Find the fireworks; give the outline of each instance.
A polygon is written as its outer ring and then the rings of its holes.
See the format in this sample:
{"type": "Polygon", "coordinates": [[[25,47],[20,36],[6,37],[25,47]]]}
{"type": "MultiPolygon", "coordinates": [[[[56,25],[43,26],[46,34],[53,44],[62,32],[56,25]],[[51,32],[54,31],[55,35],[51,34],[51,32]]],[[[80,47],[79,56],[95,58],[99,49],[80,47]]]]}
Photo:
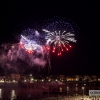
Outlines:
{"type": "Polygon", "coordinates": [[[39,37],[41,37],[39,32],[36,30],[30,29],[28,29],[24,31],[23,34],[24,35],[21,35],[20,43],[20,47],[24,49],[29,53],[33,53],[35,50],[35,52],[39,52],[43,53],[43,46],[41,40],[41,38],[39,37]]]}
{"type": "Polygon", "coordinates": [[[76,42],[76,41],[73,29],[71,25],[65,22],[61,21],[58,21],[54,22],[46,27],[47,28],[42,30],[46,33],[46,38],[45,36],[46,41],[47,49],[50,48],[51,48],[51,49],[53,53],[57,51],[57,54],[60,55],[61,55],[61,53],[65,50],[67,50],[68,52],[69,48],[73,47],[69,44],[72,42],[76,42]]]}
{"type": "Polygon", "coordinates": [[[41,62],[37,64],[41,65],[45,65],[46,61],[45,60],[44,55],[46,52],[44,49],[44,45],[42,45],[39,32],[36,30],[35,31],[31,29],[27,29],[29,30],[24,31],[24,35],[21,35],[20,44],[20,48],[27,52],[28,57],[29,56],[31,64],[32,64],[32,67],[35,63],[36,65],[36,62],[41,62]],[[26,33],[30,33],[27,35],[26,34],[26,33]],[[24,36],[25,34],[26,36],[24,36]]]}
{"type": "Polygon", "coordinates": [[[46,50],[44,45],[42,45],[39,32],[35,30],[35,31],[32,29],[28,29],[26,30],[22,33],[20,37],[21,37],[19,43],[12,44],[8,43],[10,44],[2,44],[2,45],[0,49],[0,63],[1,67],[8,70],[9,69],[15,71],[20,72],[28,68],[29,67],[37,67],[37,68],[39,67],[44,68],[45,64],[46,66],[47,61],[45,56],[46,54],[46,50]]]}
{"type": "Polygon", "coordinates": [[[69,42],[76,42],[75,38],[74,37],[75,35],[70,33],[66,33],[66,31],[61,32],[59,31],[60,32],[53,31],[55,32],[51,32],[45,29],[42,30],[47,33],[46,37],[47,41],[46,44],[48,45],[52,45],[52,49],[53,47],[52,52],[58,51],[58,55],[61,55],[61,53],[64,49],[68,50],[69,46],[71,49],[71,45],[69,45],[69,42]],[[65,33],[65,34],[64,35],[64,33],[65,33]]]}
{"type": "Polygon", "coordinates": [[[71,45],[70,46],[71,42],[76,42],[76,41],[73,28],[72,27],[70,24],[60,20],[61,21],[54,21],[54,22],[49,24],[44,28],[41,30],[42,34],[38,31],[33,29],[28,29],[23,31],[20,37],[20,39],[19,43],[11,44],[4,44],[3,46],[3,50],[0,49],[0,65],[3,66],[7,66],[9,68],[17,68],[17,66],[22,66],[23,61],[24,62],[26,66],[31,66],[31,67],[35,66],[39,66],[44,67],[48,62],[48,71],[50,71],[51,67],[50,57],[51,55],[50,51],[54,52],[58,52],[57,53],[58,56],[62,54],[62,52],[66,50],[68,51],[72,46],[71,45]]]}
{"type": "Polygon", "coordinates": [[[22,39],[21,37],[20,45],[21,47],[26,49],[27,52],[31,53],[35,50],[39,48],[40,48],[42,47],[35,42],[35,41],[27,39],[25,36],[21,35],[22,39]]]}

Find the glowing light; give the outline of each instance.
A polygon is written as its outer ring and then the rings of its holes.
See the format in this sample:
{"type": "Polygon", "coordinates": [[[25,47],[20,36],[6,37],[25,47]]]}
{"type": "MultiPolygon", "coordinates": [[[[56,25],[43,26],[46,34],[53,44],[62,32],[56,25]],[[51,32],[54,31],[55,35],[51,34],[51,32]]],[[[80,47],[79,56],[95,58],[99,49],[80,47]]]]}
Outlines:
{"type": "Polygon", "coordinates": [[[13,82],[16,82],[14,79],[13,82]]]}
{"type": "Polygon", "coordinates": [[[68,51],[68,48],[65,49],[68,51]]]}
{"type": "Polygon", "coordinates": [[[30,80],[33,81],[33,78],[30,80]]]}
{"type": "Polygon", "coordinates": [[[53,50],[52,52],[54,53],[56,51],[53,50]]]}
{"type": "Polygon", "coordinates": [[[52,48],[55,50],[55,47],[52,48]]]}
{"type": "Polygon", "coordinates": [[[0,98],[2,98],[2,89],[0,89],[0,98]]]}
{"type": "Polygon", "coordinates": [[[0,80],[0,83],[4,83],[4,80],[0,80]]]}
{"type": "Polygon", "coordinates": [[[73,46],[70,45],[69,47],[71,48],[73,46]]]}
{"type": "Polygon", "coordinates": [[[42,78],[42,83],[44,81],[42,78]]]}
{"type": "Polygon", "coordinates": [[[50,82],[52,80],[49,79],[48,81],[50,82]]]}
{"type": "Polygon", "coordinates": [[[12,90],[11,93],[11,100],[15,99],[13,98],[16,97],[15,90],[12,90]]]}
{"type": "Polygon", "coordinates": [[[26,80],[23,81],[26,82],[26,80]]]}

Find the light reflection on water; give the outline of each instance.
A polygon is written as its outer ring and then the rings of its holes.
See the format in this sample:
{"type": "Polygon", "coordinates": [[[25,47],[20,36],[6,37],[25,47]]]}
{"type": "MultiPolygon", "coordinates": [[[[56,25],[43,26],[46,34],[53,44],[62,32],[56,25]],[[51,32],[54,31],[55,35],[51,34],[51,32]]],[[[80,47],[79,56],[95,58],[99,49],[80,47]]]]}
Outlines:
{"type": "Polygon", "coordinates": [[[0,87],[0,99],[4,98],[3,97],[7,98],[8,97],[12,99],[10,100],[13,100],[16,96],[15,90],[7,89],[1,89],[0,87]]]}
{"type": "Polygon", "coordinates": [[[12,100],[18,96],[21,96],[19,97],[23,96],[27,96],[28,98],[29,95],[36,96],[39,94],[41,96],[43,92],[41,89],[33,89],[29,88],[31,89],[23,88],[0,88],[0,99],[9,98],[11,99],[9,100],[12,100]]]}
{"type": "Polygon", "coordinates": [[[0,89],[0,98],[2,98],[2,89],[0,89]]]}
{"type": "Polygon", "coordinates": [[[11,100],[13,100],[14,97],[16,97],[15,90],[12,90],[11,93],[11,100]]]}

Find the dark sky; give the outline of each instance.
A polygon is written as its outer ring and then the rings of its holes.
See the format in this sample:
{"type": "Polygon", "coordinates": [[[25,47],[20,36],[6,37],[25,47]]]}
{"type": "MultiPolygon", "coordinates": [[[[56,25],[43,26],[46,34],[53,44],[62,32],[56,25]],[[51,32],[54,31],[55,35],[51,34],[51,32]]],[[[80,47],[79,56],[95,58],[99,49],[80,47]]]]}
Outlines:
{"type": "Polygon", "coordinates": [[[51,66],[52,64],[51,74],[64,74],[68,75],[81,74],[89,74],[89,75],[93,74],[100,75],[100,63],[99,58],[100,44],[99,35],[100,37],[99,24],[100,26],[99,21],[100,18],[99,15],[100,12],[99,7],[100,9],[98,0],[94,0],[94,2],[85,0],[38,0],[33,0],[34,2],[29,1],[31,0],[24,1],[24,0],[20,2],[15,1],[11,1],[9,0],[9,2],[7,2],[5,1],[0,3],[0,43],[17,41],[16,40],[16,38],[15,38],[23,29],[33,27],[34,25],[34,23],[38,23],[38,26],[37,27],[41,26],[41,25],[44,19],[45,20],[55,17],[53,16],[65,17],[75,24],[76,28],[77,38],[77,43],[75,44],[73,44],[73,48],[71,49],[66,53],[65,53],[60,57],[53,55],[51,55],[51,66]]]}

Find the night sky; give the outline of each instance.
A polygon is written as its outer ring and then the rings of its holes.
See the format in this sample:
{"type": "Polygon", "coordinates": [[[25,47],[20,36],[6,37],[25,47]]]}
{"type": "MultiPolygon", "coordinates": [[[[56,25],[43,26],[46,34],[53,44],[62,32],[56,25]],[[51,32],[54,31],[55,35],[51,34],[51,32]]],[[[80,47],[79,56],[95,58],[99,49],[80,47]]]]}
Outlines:
{"type": "Polygon", "coordinates": [[[99,58],[100,50],[100,42],[99,35],[100,37],[99,24],[99,12],[100,14],[99,5],[99,0],[94,0],[94,2],[90,1],[91,2],[84,0],[38,0],[33,0],[34,2],[29,1],[31,0],[24,1],[24,0],[20,2],[16,2],[17,0],[12,2],[9,0],[9,2],[7,2],[5,1],[4,3],[0,1],[0,44],[10,42],[18,42],[17,38],[17,35],[21,34],[21,31],[27,28],[31,28],[35,26],[39,28],[43,23],[44,20],[47,20],[54,17],[55,16],[64,17],[72,22],[74,27],[75,27],[75,31],[77,35],[77,43],[73,44],[73,46],[70,50],[59,57],[55,55],[51,54],[51,64],[52,68],[50,74],[58,74],[73,75],[78,74],[82,75],[86,74],[90,75],[94,74],[96,75],[100,75],[100,62],[99,58]]]}

